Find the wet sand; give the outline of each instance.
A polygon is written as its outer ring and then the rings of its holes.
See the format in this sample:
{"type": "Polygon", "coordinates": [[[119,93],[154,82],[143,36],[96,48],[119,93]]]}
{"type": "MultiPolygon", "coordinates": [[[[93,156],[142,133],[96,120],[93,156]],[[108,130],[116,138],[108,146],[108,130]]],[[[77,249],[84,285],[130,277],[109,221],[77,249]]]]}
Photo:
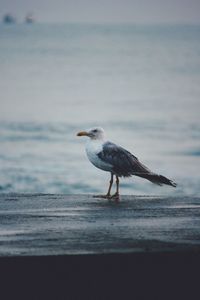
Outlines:
{"type": "Polygon", "coordinates": [[[90,195],[34,195],[2,194],[0,197],[0,256],[17,256],[89,254],[166,252],[183,251],[198,251],[200,248],[200,198],[196,197],[165,197],[121,196],[121,203],[98,198],[94,198],[90,195]]]}
{"type": "Polygon", "coordinates": [[[13,295],[18,299],[145,299],[184,299],[199,299],[199,293],[200,243],[200,197],[150,197],[122,196],[120,203],[94,198],[89,195],[31,195],[1,194],[0,199],[0,251],[1,289],[4,293],[4,299],[13,299],[13,295]]]}

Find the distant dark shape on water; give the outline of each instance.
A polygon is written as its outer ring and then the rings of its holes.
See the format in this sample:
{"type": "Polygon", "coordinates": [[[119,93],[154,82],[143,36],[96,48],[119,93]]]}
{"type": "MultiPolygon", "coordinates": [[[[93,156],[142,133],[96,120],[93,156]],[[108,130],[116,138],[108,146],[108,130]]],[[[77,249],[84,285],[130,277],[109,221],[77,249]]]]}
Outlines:
{"type": "Polygon", "coordinates": [[[119,177],[129,177],[133,175],[141,177],[147,179],[153,183],[161,186],[163,184],[171,186],[176,187],[176,183],[169,179],[161,175],[156,174],[151,171],[136,158],[135,156],[125,149],[113,143],[106,140],[104,131],[102,127],[97,127],[91,129],[87,131],[82,131],[77,134],[77,136],[88,136],[90,139],[86,146],[86,151],[88,158],[92,164],[101,169],[107,171],[111,173],[111,178],[107,194],[100,197],[111,199],[109,198],[113,198],[119,201],[119,177]],[[111,191],[113,180],[114,174],[116,177],[116,193],[111,197],[111,191]]]}
{"type": "Polygon", "coordinates": [[[16,23],[16,20],[14,16],[13,16],[9,13],[5,15],[4,14],[3,21],[4,23],[8,24],[12,24],[16,23]]]}
{"type": "Polygon", "coordinates": [[[28,13],[26,16],[25,21],[25,23],[31,24],[35,22],[35,21],[34,17],[32,13],[28,13]]]}

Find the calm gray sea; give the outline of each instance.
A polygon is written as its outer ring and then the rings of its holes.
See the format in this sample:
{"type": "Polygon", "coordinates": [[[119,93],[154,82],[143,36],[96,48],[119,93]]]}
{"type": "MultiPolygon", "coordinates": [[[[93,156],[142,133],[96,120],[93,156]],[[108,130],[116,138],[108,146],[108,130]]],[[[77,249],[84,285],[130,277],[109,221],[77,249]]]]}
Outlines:
{"type": "Polygon", "coordinates": [[[147,25],[102,25],[60,24],[6,25],[0,24],[0,192],[45,193],[97,193],[106,191],[109,174],[94,168],[87,160],[84,150],[85,139],[75,137],[78,131],[97,125],[104,127],[109,139],[128,149],[152,170],[169,177],[178,183],[178,188],[159,187],[139,178],[122,179],[121,192],[125,194],[199,195],[200,183],[200,26],[175,25],[171,26],[147,25]]]}

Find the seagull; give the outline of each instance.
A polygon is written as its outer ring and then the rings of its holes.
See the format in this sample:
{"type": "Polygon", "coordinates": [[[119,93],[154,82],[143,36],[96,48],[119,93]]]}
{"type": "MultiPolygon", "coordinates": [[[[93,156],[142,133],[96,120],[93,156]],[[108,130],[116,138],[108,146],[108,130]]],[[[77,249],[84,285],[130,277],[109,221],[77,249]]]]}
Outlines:
{"type": "Polygon", "coordinates": [[[119,177],[129,177],[133,175],[141,177],[146,179],[155,184],[160,185],[160,186],[164,184],[169,186],[176,187],[177,184],[171,180],[161,175],[154,173],[138,160],[138,158],[122,147],[111,142],[107,140],[106,141],[104,129],[100,127],[96,127],[90,129],[86,131],[81,131],[77,133],[77,136],[86,136],[90,138],[86,144],[86,150],[87,156],[90,162],[96,167],[100,169],[111,173],[111,178],[109,183],[109,187],[106,195],[97,195],[100,197],[110,199],[114,199],[119,200],[119,177]],[[113,183],[113,179],[115,175],[116,179],[116,192],[111,196],[111,190],[113,183]]]}

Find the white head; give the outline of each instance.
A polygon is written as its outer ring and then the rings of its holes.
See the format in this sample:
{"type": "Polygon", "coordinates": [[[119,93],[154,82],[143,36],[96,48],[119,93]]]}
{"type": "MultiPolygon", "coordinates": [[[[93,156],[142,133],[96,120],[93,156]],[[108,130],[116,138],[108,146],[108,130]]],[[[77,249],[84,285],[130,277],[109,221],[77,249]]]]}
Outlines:
{"type": "Polygon", "coordinates": [[[105,133],[103,128],[99,127],[96,127],[92,128],[86,131],[82,131],[77,134],[77,136],[87,136],[91,138],[93,140],[104,140],[105,136],[105,133]]]}

